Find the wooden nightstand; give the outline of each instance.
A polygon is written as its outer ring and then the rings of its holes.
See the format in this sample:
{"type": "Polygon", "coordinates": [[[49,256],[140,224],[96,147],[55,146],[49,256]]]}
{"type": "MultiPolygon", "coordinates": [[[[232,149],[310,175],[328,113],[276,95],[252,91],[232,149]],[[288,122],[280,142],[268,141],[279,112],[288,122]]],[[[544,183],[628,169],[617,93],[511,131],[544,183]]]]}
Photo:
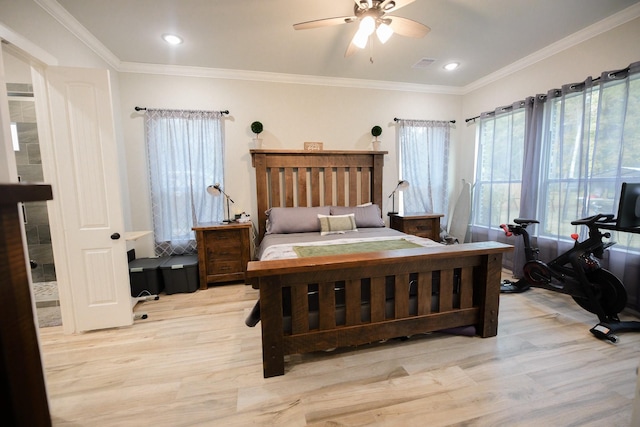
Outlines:
{"type": "Polygon", "coordinates": [[[401,215],[397,214],[390,214],[390,226],[391,228],[405,233],[428,238],[437,242],[440,242],[440,219],[445,215],[441,214],[422,214],[416,213],[414,214],[405,214],[401,215]]]}
{"type": "Polygon", "coordinates": [[[207,289],[209,284],[239,281],[244,281],[247,265],[251,258],[251,239],[252,223],[205,223],[196,225],[192,228],[196,233],[196,238],[198,250],[199,273],[200,279],[200,289],[207,289]]]}

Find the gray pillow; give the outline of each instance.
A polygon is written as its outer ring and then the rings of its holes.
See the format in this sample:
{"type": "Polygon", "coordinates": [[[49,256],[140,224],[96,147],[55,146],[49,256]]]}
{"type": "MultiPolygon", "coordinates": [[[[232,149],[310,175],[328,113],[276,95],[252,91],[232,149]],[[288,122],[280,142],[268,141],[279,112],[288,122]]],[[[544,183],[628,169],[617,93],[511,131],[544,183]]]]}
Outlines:
{"type": "Polygon", "coordinates": [[[318,214],[325,215],[330,215],[330,207],[326,206],[324,207],[274,207],[266,211],[267,216],[266,229],[265,234],[282,234],[304,232],[320,232],[320,222],[318,218],[318,214]]]}
{"type": "Polygon", "coordinates": [[[384,227],[385,225],[384,221],[381,216],[381,210],[377,204],[372,204],[367,206],[348,207],[334,206],[331,207],[331,215],[347,215],[353,213],[355,214],[355,220],[357,228],[365,228],[384,227]]]}

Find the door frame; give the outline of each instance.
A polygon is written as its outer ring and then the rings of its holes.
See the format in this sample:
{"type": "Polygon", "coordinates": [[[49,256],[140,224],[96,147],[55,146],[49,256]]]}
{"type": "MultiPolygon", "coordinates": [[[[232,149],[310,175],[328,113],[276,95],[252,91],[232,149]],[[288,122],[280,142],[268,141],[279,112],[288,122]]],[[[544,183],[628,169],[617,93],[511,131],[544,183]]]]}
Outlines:
{"type": "MultiPolygon", "coordinates": [[[[75,333],[77,329],[69,283],[69,273],[66,263],[61,261],[68,257],[60,213],[62,208],[59,203],[59,199],[56,194],[58,185],[55,178],[57,174],[57,166],[54,161],[52,132],[49,120],[49,111],[46,92],[46,82],[44,76],[44,71],[47,66],[58,66],[58,61],[46,52],[29,42],[19,35],[0,24],[0,38],[9,42],[2,47],[23,60],[30,67],[34,96],[34,104],[37,120],[37,129],[41,152],[43,173],[47,178],[48,183],[52,186],[53,200],[47,202],[52,248],[54,256],[63,330],[67,334],[75,333]]],[[[6,86],[0,89],[0,101],[4,105],[0,109],[2,132],[4,136],[9,130],[10,117],[8,106],[6,86]],[[3,108],[6,102],[7,112],[3,108]],[[6,127],[4,117],[7,117],[6,127]]],[[[11,182],[18,182],[15,156],[8,156],[6,160],[11,182]]],[[[10,139],[2,138],[2,150],[13,150],[10,139]]],[[[23,238],[25,255],[28,251],[23,225],[23,238]]],[[[27,270],[31,281],[30,270],[27,270]]],[[[4,70],[4,62],[0,65],[4,70]]]]}
{"type": "MultiPolygon", "coordinates": [[[[41,152],[43,173],[48,184],[52,185],[53,199],[47,203],[53,252],[54,256],[63,330],[65,334],[81,332],[75,312],[78,301],[75,301],[71,282],[70,259],[71,254],[64,230],[62,202],[58,190],[59,186],[58,177],[59,167],[56,163],[53,127],[50,118],[48,87],[46,76],[46,68],[59,65],[57,59],[19,34],[9,29],[0,23],[0,38],[9,43],[3,45],[3,49],[9,49],[11,53],[21,58],[30,66],[34,97],[34,103],[37,119],[37,128],[41,152]]],[[[6,163],[10,174],[13,167],[14,174],[9,177],[9,182],[17,182],[17,170],[11,142],[0,134],[0,149],[8,153],[5,162],[4,155],[0,155],[0,163],[6,163]]],[[[1,89],[0,102],[5,105],[0,107],[0,132],[9,134],[10,116],[5,88],[1,89]]],[[[22,230],[25,255],[27,250],[24,228],[22,230]]],[[[131,310],[131,320],[133,324],[133,310],[131,310]]],[[[122,183],[118,187],[122,191],[122,183]]]]}

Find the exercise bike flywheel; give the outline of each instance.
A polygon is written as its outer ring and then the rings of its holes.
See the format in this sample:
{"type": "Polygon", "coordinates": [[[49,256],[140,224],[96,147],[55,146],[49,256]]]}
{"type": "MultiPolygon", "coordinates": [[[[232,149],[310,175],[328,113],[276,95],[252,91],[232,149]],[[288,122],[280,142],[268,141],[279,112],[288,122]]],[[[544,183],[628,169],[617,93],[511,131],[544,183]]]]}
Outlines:
{"type": "MultiPolygon", "coordinates": [[[[603,269],[600,269],[587,273],[587,279],[595,286],[592,290],[601,308],[608,317],[617,318],[617,315],[625,308],[627,301],[627,293],[621,281],[613,274],[607,270],[603,269]]],[[[577,304],[584,309],[594,314],[598,314],[598,308],[594,302],[585,297],[579,297],[571,295],[577,304]]]]}
{"type": "Polygon", "coordinates": [[[541,261],[537,260],[533,260],[525,263],[523,267],[523,274],[526,280],[535,285],[549,284],[552,280],[552,275],[547,265],[541,261]]]}

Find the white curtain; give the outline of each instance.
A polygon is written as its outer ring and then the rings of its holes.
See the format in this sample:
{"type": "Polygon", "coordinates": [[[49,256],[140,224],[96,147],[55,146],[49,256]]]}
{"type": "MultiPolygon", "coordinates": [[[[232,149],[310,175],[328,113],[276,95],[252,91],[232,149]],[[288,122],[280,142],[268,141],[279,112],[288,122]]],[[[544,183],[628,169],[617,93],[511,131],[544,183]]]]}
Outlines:
{"type": "MultiPolygon", "coordinates": [[[[517,240],[506,238],[499,224],[508,223],[520,216],[522,188],[526,111],[527,102],[520,101],[481,115],[477,139],[478,146],[477,157],[476,178],[474,187],[471,232],[473,241],[497,241],[517,245],[517,240]]],[[[503,266],[514,270],[513,253],[508,253],[503,256],[503,266]]]]}
{"type": "MultiPolygon", "coordinates": [[[[566,85],[548,92],[546,101],[542,143],[541,188],[546,189],[538,195],[538,210],[541,223],[537,230],[537,243],[546,259],[556,256],[571,246],[568,235],[577,232],[586,237],[586,228],[572,226],[570,222],[576,219],[602,213],[616,214],[622,182],[640,182],[640,61],[622,70],[604,72],[597,78],[588,77],[585,81],[566,85]]],[[[607,251],[603,266],[613,272],[626,285],[628,296],[628,305],[636,310],[640,308],[640,272],[637,267],[640,263],[640,234],[613,232],[613,240],[619,243],[607,251]]]]}
{"type": "Polygon", "coordinates": [[[223,198],[211,196],[206,190],[207,186],[218,183],[223,185],[224,145],[223,122],[221,112],[147,109],[145,116],[145,125],[149,164],[149,170],[156,252],[157,256],[197,252],[193,227],[197,223],[223,220],[223,198]]]}
{"type": "Polygon", "coordinates": [[[448,172],[450,137],[450,121],[399,120],[400,178],[409,182],[409,187],[403,191],[401,196],[402,210],[406,213],[444,213],[443,223],[447,225],[448,201],[448,172]]]}

